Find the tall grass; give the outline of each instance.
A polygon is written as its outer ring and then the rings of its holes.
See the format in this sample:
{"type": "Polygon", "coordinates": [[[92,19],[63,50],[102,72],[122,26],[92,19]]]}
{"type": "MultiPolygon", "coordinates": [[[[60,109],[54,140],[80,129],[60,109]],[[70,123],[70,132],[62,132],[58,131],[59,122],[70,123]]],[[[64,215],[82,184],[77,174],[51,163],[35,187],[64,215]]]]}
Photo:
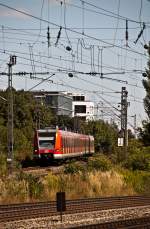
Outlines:
{"type": "Polygon", "coordinates": [[[120,175],[116,172],[111,170],[106,172],[97,171],[91,172],[80,172],[77,174],[72,174],[54,175],[50,173],[44,178],[38,178],[31,175],[20,175],[12,178],[0,179],[0,203],[10,203],[47,200],[55,200],[56,192],[61,191],[65,191],[66,193],[67,199],[85,198],[90,197],[113,196],[130,195],[135,194],[134,189],[129,184],[127,185],[125,180],[124,180],[122,175],[120,175]]]}
{"type": "Polygon", "coordinates": [[[95,172],[81,173],[83,172],[76,174],[69,174],[62,176],[64,177],[60,177],[53,175],[49,175],[46,177],[46,181],[47,185],[46,184],[47,192],[47,196],[51,197],[53,200],[55,197],[55,195],[57,191],[65,191],[68,199],[84,198],[89,197],[111,196],[131,195],[135,194],[134,190],[128,185],[125,182],[122,175],[119,175],[117,172],[113,171],[102,172],[98,171],[93,171],[95,172]]]}
{"type": "Polygon", "coordinates": [[[145,194],[150,195],[150,172],[144,171],[137,171],[139,170],[134,171],[126,170],[122,170],[123,178],[126,184],[133,188],[134,188],[135,191],[140,194],[145,194]]]}

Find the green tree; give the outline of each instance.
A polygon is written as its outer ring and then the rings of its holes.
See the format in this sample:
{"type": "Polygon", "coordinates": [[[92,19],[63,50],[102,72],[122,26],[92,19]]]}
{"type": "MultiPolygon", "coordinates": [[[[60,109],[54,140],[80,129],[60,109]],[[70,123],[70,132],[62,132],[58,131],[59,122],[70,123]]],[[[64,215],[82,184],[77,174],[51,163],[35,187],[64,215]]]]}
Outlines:
{"type": "Polygon", "coordinates": [[[114,125],[107,124],[109,123],[102,121],[104,120],[99,120],[97,121],[90,121],[87,123],[83,123],[81,128],[83,133],[88,134],[90,134],[94,136],[95,142],[95,148],[96,152],[102,152],[107,154],[108,153],[112,152],[113,147],[117,145],[117,131],[118,133],[117,127],[113,124],[114,125]]]}
{"type": "Polygon", "coordinates": [[[148,116],[148,117],[150,121],[150,43],[149,41],[149,46],[145,45],[145,47],[147,50],[148,55],[149,59],[147,64],[147,68],[146,69],[144,74],[143,72],[143,76],[147,78],[143,80],[143,85],[145,89],[146,93],[146,95],[144,99],[144,104],[145,110],[148,116]]]}
{"type": "Polygon", "coordinates": [[[150,146],[150,121],[143,121],[143,129],[138,130],[140,131],[140,137],[145,146],[150,146]]]}
{"type": "MultiPolygon", "coordinates": [[[[53,117],[49,108],[45,106],[47,105],[37,104],[31,92],[26,92],[22,90],[17,92],[14,88],[13,90],[13,96],[14,118],[14,148],[15,158],[19,159],[19,160],[23,159],[27,156],[29,156],[32,152],[32,146],[34,130],[37,126],[37,124],[40,124],[40,128],[43,128],[47,126],[50,126],[52,121],[53,117]]],[[[7,123],[8,111],[7,94],[7,90],[5,91],[0,91],[0,96],[6,99],[6,101],[0,98],[0,152],[6,153],[7,151],[7,123]]]]}
{"type": "Polygon", "coordinates": [[[145,89],[146,93],[146,95],[144,99],[144,107],[148,117],[148,120],[144,121],[143,124],[143,130],[141,130],[141,137],[145,145],[149,146],[150,144],[150,43],[149,41],[149,45],[145,45],[144,48],[148,50],[147,51],[149,59],[147,65],[147,67],[144,73],[143,74],[143,75],[146,79],[143,80],[143,85],[145,89]]]}

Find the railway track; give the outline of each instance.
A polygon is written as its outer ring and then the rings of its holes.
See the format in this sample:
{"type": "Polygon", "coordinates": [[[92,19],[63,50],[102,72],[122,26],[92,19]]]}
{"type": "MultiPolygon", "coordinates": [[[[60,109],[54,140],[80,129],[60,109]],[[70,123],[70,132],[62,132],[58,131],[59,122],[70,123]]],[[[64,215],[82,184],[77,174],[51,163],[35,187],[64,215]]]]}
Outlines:
{"type": "Polygon", "coordinates": [[[64,166],[62,165],[60,166],[53,166],[41,167],[37,166],[35,167],[31,167],[23,168],[22,171],[23,173],[28,174],[33,174],[35,176],[44,176],[48,175],[49,172],[51,172],[56,175],[62,173],[64,169],[64,166]]]}
{"type": "MultiPolygon", "coordinates": [[[[131,207],[146,206],[150,205],[150,196],[126,196],[124,197],[118,197],[96,198],[87,199],[71,200],[67,200],[66,203],[66,209],[67,209],[64,214],[70,214],[88,212],[104,210],[109,209],[114,209],[131,207]]],[[[21,204],[1,205],[0,206],[0,223],[4,222],[20,220],[27,219],[43,217],[54,216],[58,215],[58,213],[56,209],[56,204],[55,200],[50,202],[26,203],[21,204]]]]}
{"type": "Polygon", "coordinates": [[[149,229],[150,227],[150,217],[141,217],[143,218],[139,218],[124,220],[119,220],[119,221],[103,223],[90,225],[78,226],[67,227],[69,228],[67,229],[149,229]]]}

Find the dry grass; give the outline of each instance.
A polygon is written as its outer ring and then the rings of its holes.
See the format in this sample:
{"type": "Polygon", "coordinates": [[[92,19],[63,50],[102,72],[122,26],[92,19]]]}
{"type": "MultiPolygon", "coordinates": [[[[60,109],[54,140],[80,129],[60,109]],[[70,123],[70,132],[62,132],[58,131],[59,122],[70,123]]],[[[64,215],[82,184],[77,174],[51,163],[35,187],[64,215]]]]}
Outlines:
{"type": "MultiPolygon", "coordinates": [[[[131,195],[135,194],[134,189],[125,184],[121,175],[114,171],[110,171],[106,172],[94,171],[96,172],[89,172],[85,174],[81,173],[73,175],[65,175],[61,177],[54,178],[55,182],[55,186],[53,182],[53,187],[48,188],[46,185],[47,189],[47,194],[53,199],[55,199],[56,192],[61,190],[66,192],[67,198],[70,199],[82,198],[91,197],[110,196],[114,196],[131,195]]],[[[49,177],[51,180],[51,176],[47,176],[46,180],[49,184],[49,177]]]]}
{"type": "MultiPolygon", "coordinates": [[[[29,184],[27,180],[23,179],[20,180],[16,179],[12,179],[0,180],[0,203],[9,203],[22,202],[42,200],[55,200],[56,192],[61,191],[65,191],[67,199],[72,199],[92,197],[109,196],[114,196],[131,195],[135,194],[134,189],[125,184],[121,175],[114,171],[101,172],[99,171],[93,171],[95,172],[80,173],[73,175],[70,174],[58,176],[50,173],[41,181],[43,186],[42,195],[36,195],[36,198],[31,197],[30,193],[29,184]]],[[[38,186],[34,188],[34,193],[38,190],[38,186]]],[[[31,184],[31,179],[30,182],[31,184]]]]}
{"type": "Polygon", "coordinates": [[[23,202],[28,201],[29,197],[28,183],[26,182],[24,181],[26,180],[19,181],[15,179],[7,179],[4,181],[0,180],[0,203],[12,203],[23,202]]]}

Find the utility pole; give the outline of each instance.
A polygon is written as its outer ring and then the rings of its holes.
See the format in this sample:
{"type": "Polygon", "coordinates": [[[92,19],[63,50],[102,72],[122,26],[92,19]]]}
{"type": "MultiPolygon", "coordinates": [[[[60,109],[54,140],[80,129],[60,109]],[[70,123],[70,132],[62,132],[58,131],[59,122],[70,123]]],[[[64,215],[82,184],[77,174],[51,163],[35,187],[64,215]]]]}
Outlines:
{"type": "Polygon", "coordinates": [[[128,93],[126,89],[126,87],[122,87],[121,96],[121,131],[123,134],[123,143],[125,158],[126,160],[128,156],[127,153],[128,138],[127,123],[127,112],[128,104],[127,99],[128,93]]]}
{"type": "Polygon", "coordinates": [[[13,145],[14,141],[13,132],[13,97],[12,76],[12,66],[16,64],[16,56],[12,55],[14,56],[10,56],[10,60],[8,64],[8,124],[7,143],[8,150],[7,159],[8,166],[9,172],[11,172],[13,164],[13,145]]]}

